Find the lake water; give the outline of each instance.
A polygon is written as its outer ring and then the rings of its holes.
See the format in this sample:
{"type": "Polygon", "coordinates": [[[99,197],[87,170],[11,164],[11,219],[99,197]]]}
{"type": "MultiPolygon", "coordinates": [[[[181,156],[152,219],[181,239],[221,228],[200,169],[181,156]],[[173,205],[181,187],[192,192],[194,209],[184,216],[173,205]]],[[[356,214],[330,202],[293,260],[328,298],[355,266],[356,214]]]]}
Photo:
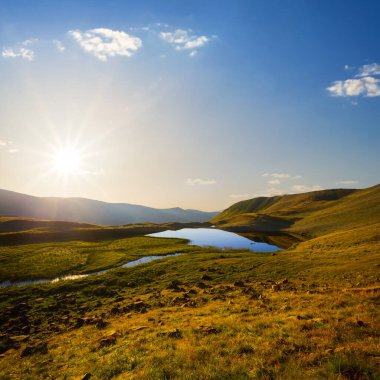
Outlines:
{"type": "Polygon", "coordinates": [[[206,247],[214,247],[224,249],[230,248],[235,249],[248,249],[255,252],[268,252],[282,250],[279,247],[265,243],[256,242],[232,232],[221,230],[214,228],[186,228],[175,231],[168,230],[147,235],[148,236],[166,238],[181,238],[190,240],[190,245],[194,245],[206,247]]]}
{"type": "MultiPolygon", "coordinates": [[[[68,275],[54,278],[55,279],[46,279],[26,280],[14,282],[6,281],[0,283],[0,287],[19,286],[35,284],[48,283],[56,283],[62,281],[66,281],[75,280],[87,277],[92,275],[96,275],[104,273],[116,268],[111,268],[104,270],[98,271],[85,274],[72,275],[68,275]]],[[[125,263],[120,267],[132,267],[140,264],[147,263],[152,261],[169,257],[173,257],[181,255],[183,253],[174,253],[174,254],[150,256],[143,257],[139,259],[125,263]]]]}

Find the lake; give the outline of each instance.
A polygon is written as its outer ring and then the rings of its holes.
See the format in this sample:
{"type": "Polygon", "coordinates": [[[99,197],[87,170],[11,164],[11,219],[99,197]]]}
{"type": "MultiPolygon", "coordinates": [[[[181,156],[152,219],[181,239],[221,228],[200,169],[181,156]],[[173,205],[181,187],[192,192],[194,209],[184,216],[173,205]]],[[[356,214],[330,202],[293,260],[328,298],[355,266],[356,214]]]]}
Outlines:
{"type": "Polygon", "coordinates": [[[184,228],[176,231],[169,230],[164,231],[147,235],[147,236],[165,238],[181,238],[190,240],[190,245],[193,245],[205,247],[214,247],[224,249],[232,248],[233,249],[248,249],[254,252],[268,252],[282,250],[278,246],[260,242],[256,242],[235,233],[213,228],[184,228]]]}

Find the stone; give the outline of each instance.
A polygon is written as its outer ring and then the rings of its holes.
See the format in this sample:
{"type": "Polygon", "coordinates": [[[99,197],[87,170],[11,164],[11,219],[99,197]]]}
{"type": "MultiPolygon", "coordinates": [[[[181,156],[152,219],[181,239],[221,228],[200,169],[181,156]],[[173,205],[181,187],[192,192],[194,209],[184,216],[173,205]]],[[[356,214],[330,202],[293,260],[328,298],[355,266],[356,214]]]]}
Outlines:
{"type": "Polygon", "coordinates": [[[244,287],[245,285],[243,281],[235,281],[234,284],[235,287],[244,287]]]}
{"type": "Polygon", "coordinates": [[[47,354],[48,352],[48,350],[47,343],[41,343],[41,344],[34,346],[29,346],[27,347],[22,351],[20,356],[22,357],[26,357],[35,354],[47,354]]]}
{"type": "Polygon", "coordinates": [[[201,279],[205,281],[210,281],[213,279],[211,277],[206,274],[204,275],[203,275],[201,279]]]}
{"type": "Polygon", "coordinates": [[[116,336],[113,335],[105,337],[100,340],[99,345],[100,348],[107,347],[116,343],[116,336]]]}
{"type": "Polygon", "coordinates": [[[218,334],[219,332],[216,328],[208,326],[208,327],[201,326],[200,331],[201,332],[204,334],[210,335],[213,334],[218,334]]]}
{"type": "Polygon", "coordinates": [[[157,336],[172,338],[176,338],[178,339],[182,338],[182,334],[180,330],[176,328],[177,329],[169,331],[157,333],[157,336]]]}
{"type": "Polygon", "coordinates": [[[75,327],[79,328],[83,326],[85,322],[86,321],[82,318],[77,318],[77,320],[75,326],[75,327]]]}
{"type": "Polygon", "coordinates": [[[98,287],[93,291],[93,293],[94,295],[99,296],[105,296],[109,294],[109,291],[107,287],[108,286],[102,285],[98,287]]]}
{"type": "Polygon", "coordinates": [[[105,321],[102,319],[101,319],[97,321],[96,324],[96,328],[101,329],[106,328],[109,323],[105,321]]]}
{"type": "Polygon", "coordinates": [[[82,378],[81,380],[89,380],[91,378],[92,374],[90,373],[86,373],[82,378]]]}

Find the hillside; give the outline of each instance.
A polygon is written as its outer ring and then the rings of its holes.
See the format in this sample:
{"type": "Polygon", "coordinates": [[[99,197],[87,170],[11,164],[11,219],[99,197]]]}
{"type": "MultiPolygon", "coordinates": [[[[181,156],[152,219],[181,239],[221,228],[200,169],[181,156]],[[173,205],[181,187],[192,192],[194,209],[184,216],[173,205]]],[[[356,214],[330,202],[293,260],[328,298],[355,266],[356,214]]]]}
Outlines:
{"type": "Polygon", "coordinates": [[[357,190],[351,189],[337,189],[317,191],[307,193],[268,197],[262,197],[236,203],[211,220],[216,226],[228,229],[257,231],[276,232],[283,231],[297,233],[310,237],[316,237],[331,232],[373,225],[380,222],[380,184],[369,188],[357,190]]]}
{"type": "Polygon", "coordinates": [[[5,190],[0,190],[0,216],[9,216],[42,219],[67,221],[109,226],[149,222],[154,223],[181,222],[205,222],[218,214],[215,212],[206,212],[195,210],[186,210],[179,208],[157,209],[144,206],[124,203],[109,203],[95,200],[80,198],[36,197],[5,190]]]}

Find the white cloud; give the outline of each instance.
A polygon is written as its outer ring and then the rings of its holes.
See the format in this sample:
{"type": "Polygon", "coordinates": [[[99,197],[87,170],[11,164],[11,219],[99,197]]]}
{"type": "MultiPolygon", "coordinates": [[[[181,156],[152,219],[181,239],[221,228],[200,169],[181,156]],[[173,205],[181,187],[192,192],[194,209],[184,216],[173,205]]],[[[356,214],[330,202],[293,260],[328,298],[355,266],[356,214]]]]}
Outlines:
{"type": "Polygon", "coordinates": [[[5,149],[3,150],[9,153],[15,153],[19,152],[19,149],[13,146],[13,142],[12,141],[8,141],[2,140],[0,138],[0,148],[1,148],[5,149]]]}
{"type": "Polygon", "coordinates": [[[250,198],[253,196],[249,194],[230,194],[229,197],[235,199],[246,198],[250,198]]]}
{"type": "MultiPolygon", "coordinates": [[[[380,75],[380,65],[376,63],[372,64],[364,65],[360,67],[357,75],[355,75],[355,78],[351,78],[344,80],[339,80],[334,82],[331,86],[327,87],[327,91],[334,97],[355,97],[359,96],[370,97],[375,97],[380,96],[380,79],[374,77],[380,75]]],[[[346,64],[345,69],[349,68],[346,64]]]]}
{"type": "Polygon", "coordinates": [[[57,51],[62,52],[66,50],[65,46],[63,45],[61,41],[57,40],[53,40],[53,43],[57,51]]]}
{"type": "Polygon", "coordinates": [[[292,185],[292,190],[295,192],[299,193],[313,191],[324,190],[322,189],[324,188],[319,185],[308,186],[304,185],[294,185],[293,187],[292,185]]]}
{"type": "Polygon", "coordinates": [[[359,181],[355,180],[342,180],[344,181],[340,181],[336,182],[339,184],[348,185],[354,185],[359,184],[359,181]]]}
{"type": "MultiPolygon", "coordinates": [[[[271,177],[277,179],[298,179],[302,177],[298,175],[294,176],[288,173],[265,173],[261,176],[267,177],[271,177]]],[[[277,184],[280,182],[276,183],[278,182],[274,183],[271,184],[277,184]]]]}
{"type": "Polygon", "coordinates": [[[282,182],[278,179],[271,179],[273,180],[269,180],[268,183],[272,185],[277,185],[281,183],[282,182]]]}
{"type": "Polygon", "coordinates": [[[38,39],[36,38],[29,38],[31,39],[24,40],[21,44],[24,46],[29,46],[35,43],[36,42],[38,42],[38,39]]]}
{"type": "Polygon", "coordinates": [[[348,79],[344,81],[335,81],[333,85],[327,88],[332,96],[341,97],[362,96],[369,97],[373,97],[380,96],[380,79],[375,78],[367,76],[359,79],[348,79]]]}
{"type": "Polygon", "coordinates": [[[5,58],[18,58],[18,57],[31,61],[34,59],[34,51],[30,49],[24,48],[4,48],[2,51],[2,57],[5,58]]]}
{"type": "Polygon", "coordinates": [[[197,50],[194,50],[190,52],[189,55],[190,57],[194,57],[198,54],[197,50]]]}
{"type": "Polygon", "coordinates": [[[281,195],[285,193],[281,190],[276,188],[271,188],[269,189],[268,189],[266,193],[263,194],[263,196],[268,196],[266,197],[281,195]]]}
{"type": "Polygon", "coordinates": [[[79,30],[71,30],[69,33],[85,51],[95,56],[102,61],[106,61],[110,57],[118,56],[131,57],[142,45],[142,41],[140,38],[132,36],[123,31],[117,31],[105,28],[96,28],[98,29],[93,29],[83,32],[79,30]]]}
{"type": "Polygon", "coordinates": [[[192,34],[191,30],[177,29],[173,32],[160,32],[159,34],[162,39],[174,46],[176,50],[193,50],[189,55],[193,58],[197,53],[195,49],[200,48],[207,44],[211,39],[210,37],[203,35],[199,36],[192,34]]]}
{"type": "Polygon", "coordinates": [[[195,178],[193,179],[189,178],[185,181],[188,186],[203,185],[212,185],[216,183],[217,182],[213,179],[207,179],[195,178]]]}
{"type": "Polygon", "coordinates": [[[375,63],[371,63],[373,64],[364,65],[360,68],[357,77],[365,77],[373,75],[380,75],[380,64],[375,63]]]}

